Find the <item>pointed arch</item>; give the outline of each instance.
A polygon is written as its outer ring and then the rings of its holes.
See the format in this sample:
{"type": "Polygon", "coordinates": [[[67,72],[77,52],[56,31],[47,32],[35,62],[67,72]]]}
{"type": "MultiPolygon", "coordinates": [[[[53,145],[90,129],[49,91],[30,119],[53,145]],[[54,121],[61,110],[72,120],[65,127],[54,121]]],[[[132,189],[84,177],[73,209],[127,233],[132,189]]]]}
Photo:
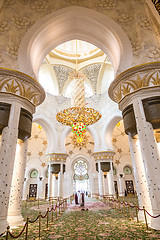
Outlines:
{"type": "Polygon", "coordinates": [[[103,51],[109,58],[116,74],[117,70],[123,71],[131,66],[133,57],[131,44],[129,39],[127,35],[121,27],[117,23],[107,16],[94,10],[82,7],[73,6],[71,7],[67,7],[47,15],[35,23],[27,32],[24,36],[22,40],[19,48],[18,57],[18,61],[20,70],[32,76],[38,76],[39,68],[45,56],[54,48],[64,42],[75,39],[86,41],[95,45],[103,51]]]}

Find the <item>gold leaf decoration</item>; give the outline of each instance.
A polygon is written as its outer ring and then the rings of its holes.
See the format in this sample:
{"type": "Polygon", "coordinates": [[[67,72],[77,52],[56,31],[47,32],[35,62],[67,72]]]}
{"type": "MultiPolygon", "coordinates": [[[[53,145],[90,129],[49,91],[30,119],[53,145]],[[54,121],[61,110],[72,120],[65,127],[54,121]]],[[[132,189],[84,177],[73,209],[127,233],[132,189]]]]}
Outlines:
{"type": "Polygon", "coordinates": [[[116,93],[115,91],[115,97],[118,102],[121,100],[122,96],[121,85],[116,93]]]}
{"type": "Polygon", "coordinates": [[[132,88],[128,85],[124,86],[126,85],[122,85],[122,87],[123,87],[121,91],[122,91],[122,94],[125,95],[129,93],[130,93],[131,89],[132,88]]]}
{"type": "Polygon", "coordinates": [[[151,76],[153,77],[152,78],[151,83],[153,83],[153,85],[160,85],[160,80],[158,72],[156,73],[156,77],[151,76]]]}
{"type": "Polygon", "coordinates": [[[34,103],[36,105],[38,104],[39,100],[38,95],[31,86],[30,85],[27,89],[25,86],[21,81],[21,83],[19,82],[15,79],[7,78],[9,79],[3,78],[1,78],[0,81],[0,91],[5,92],[9,92],[19,95],[28,99],[34,103]]]}
{"type": "Polygon", "coordinates": [[[14,80],[12,80],[11,84],[7,83],[6,84],[5,88],[7,92],[10,92],[15,93],[19,90],[17,89],[18,87],[19,86],[14,86],[14,80]]]}
{"type": "Polygon", "coordinates": [[[148,86],[149,86],[149,82],[150,76],[148,78],[149,73],[146,75],[142,78],[141,79],[138,73],[137,75],[137,79],[127,81],[125,82],[133,88],[133,90],[138,90],[136,89],[142,88],[148,86]]]}

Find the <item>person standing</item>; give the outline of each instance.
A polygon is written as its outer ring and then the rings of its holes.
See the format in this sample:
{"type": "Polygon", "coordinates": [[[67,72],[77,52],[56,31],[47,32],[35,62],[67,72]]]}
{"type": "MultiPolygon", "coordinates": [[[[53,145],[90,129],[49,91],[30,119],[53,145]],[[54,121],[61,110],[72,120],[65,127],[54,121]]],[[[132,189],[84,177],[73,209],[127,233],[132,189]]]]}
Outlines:
{"type": "Polygon", "coordinates": [[[78,205],[78,196],[76,191],[75,196],[75,204],[78,205]]]}

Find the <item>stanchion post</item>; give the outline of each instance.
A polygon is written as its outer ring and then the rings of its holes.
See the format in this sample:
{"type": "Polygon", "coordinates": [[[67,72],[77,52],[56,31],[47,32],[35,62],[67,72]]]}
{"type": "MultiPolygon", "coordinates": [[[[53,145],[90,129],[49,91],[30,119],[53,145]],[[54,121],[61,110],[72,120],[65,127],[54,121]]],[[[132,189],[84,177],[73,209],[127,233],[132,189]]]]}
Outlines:
{"type": "Polygon", "coordinates": [[[57,219],[57,202],[56,204],[56,221],[57,219]]]}
{"type": "Polygon", "coordinates": [[[41,212],[39,212],[39,240],[40,240],[41,234],[41,212]]]}
{"type": "Polygon", "coordinates": [[[47,208],[47,223],[46,226],[48,231],[48,223],[49,219],[48,216],[49,212],[49,208],[47,208]]]}
{"type": "Polygon", "coordinates": [[[139,223],[138,212],[137,204],[136,206],[135,204],[136,212],[137,223],[139,223]]]}
{"type": "Polygon", "coordinates": [[[146,226],[147,231],[148,229],[148,225],[147,220],[145,207],[143,206],[144,215],[146,226]]]}
{"type": "Polygon", "coordinates": [[[28,228],[29,218],[27,216],[26,227],[25,240],[27,240],[28,236],[28,228]]]}
{"type": "Polygon", "coordinates": [[[38,199],[38,210],[39,208],[39,197],[38,199]]]}
{"type": "Polygon", "coordinates": [[[60,214],[60,199],[59,201],[59,216],[60,214]]]}
{"type": "Polygon", "coordinates": [[[126,215],[126,212],[125,201],[123,202],[124,208],[124,215],[126,215]]]}
{"type": "Polygon", "coordinates": [[[53,222],[53,204],[52,204],[51,217],[51,222],[53,222]]]}
{"type": "Polygon", "coordinates": [[[127,202],[128,204],[128,210],[129,216],[129,220],[131,220],[131,214],[129,202],[127,202]]]}
{"type": "Polygon", "coordinates": [[[7,240],[8,240],[10,228],[10,226],[7,226],[6,239],[7,240]]]}

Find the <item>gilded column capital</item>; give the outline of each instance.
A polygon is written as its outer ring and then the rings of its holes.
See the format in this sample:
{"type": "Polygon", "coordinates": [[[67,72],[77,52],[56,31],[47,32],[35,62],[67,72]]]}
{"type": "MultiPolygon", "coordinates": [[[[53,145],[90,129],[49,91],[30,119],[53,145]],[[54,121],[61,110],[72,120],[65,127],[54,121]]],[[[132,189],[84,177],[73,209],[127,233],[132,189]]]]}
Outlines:
{"type": "Polygon", "coordinates": [[[104,161],[109,160],[107,161],[113,160],[113,158],[115,154],[115,152],[113,151],[99,151],[101,152],[96,152],[92,153],[93,158],[94,156],[95,161],[101,160],[99,161],[104,161]]]}
{"type": "Polygon", "coordinates": [[[24,99],[26,99],[30,102],[35,106],[37,106],[41,104],[44,101],[45,97],[45,92],[44,90],[38,81],[28,75],[25,74],[19,71],[18,71],[11,69],[4,68],[0,68],[0,94],[8,94],[20,97],[24,99]]]}
{"type": "Polygon", "coordinates": [[[141,64],[143,65],[138,65],[128,69],[117,76],[111,84],[109,88],[109,97],[114,101],[118,103],[119,103],[123,100],[125,96],[127,96],[131,95],[140,90],[144,89],[144,91],[148,89],[152,88],[152,92],[154,88],[159,88],[160,86],[160,62],[150,62],[152,63],[141,64]]]}
{"type": "Polygon", "coordinates": [[[69,155],[65,153],[51,153],[46,155],[47,157],[48,162],[63,163],[65,163],[67,158],[69,155]]]}

